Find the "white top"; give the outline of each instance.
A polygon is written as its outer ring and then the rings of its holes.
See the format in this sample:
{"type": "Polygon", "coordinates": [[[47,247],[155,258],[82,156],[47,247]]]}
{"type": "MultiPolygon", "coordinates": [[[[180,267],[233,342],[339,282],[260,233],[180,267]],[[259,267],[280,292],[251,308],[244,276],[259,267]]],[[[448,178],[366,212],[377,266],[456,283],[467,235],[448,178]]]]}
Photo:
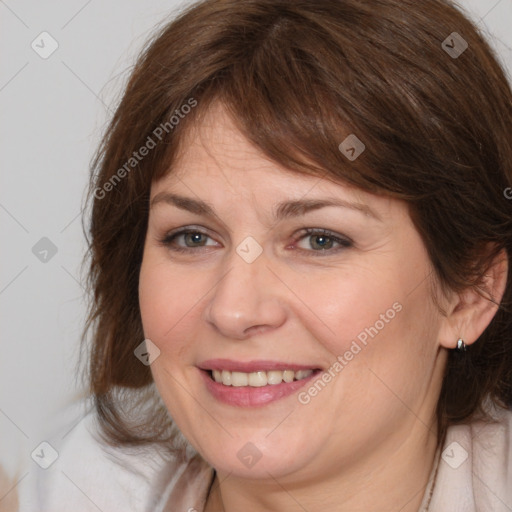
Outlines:
{"type": "MultiPolygon", "coordinates": [[[[188,462],[179,462],[175,459],[166,461],[154,448],[121,449],[106,448],[94,438],[97,426],[94,413],[89,413],[65,438],[60,447],[58,457],[46,470],[34,465],[34,471],[20,485],[20,512],[138,512],[204,512],[204,501],[214,474],[213,469],[198,457],[191,457],[188,462]]],[[[424,512],[431,493],[430,512],[512,512],[512,411],[497,409],[493,412],[496,422],[475,421],[466,425],[449,426],[443,447],[438,448],[436,460],[419,512],[424,512]]],[[[51,448],[43,446],[43,452],[37,452],[41,460],[52,460],[51,448]]]]}

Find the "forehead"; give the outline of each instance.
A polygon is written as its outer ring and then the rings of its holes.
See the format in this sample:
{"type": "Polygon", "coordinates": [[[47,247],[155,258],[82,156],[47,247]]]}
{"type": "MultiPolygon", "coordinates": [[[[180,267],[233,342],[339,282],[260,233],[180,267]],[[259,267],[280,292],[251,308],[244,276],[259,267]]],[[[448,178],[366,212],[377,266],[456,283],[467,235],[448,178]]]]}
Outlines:
{"type": "MultiPolygon", "coordinates": [[[[269,158],[243,135],[229,114],[220,102],[215,102],[208,109],[200,121],[189,126],[182,139],[179,151],[173,161],[168,173],[152,187],[152,196],[166,188],[185,183],[201,181],[201,183],[220,186],[220,180],[229,187],[239,185],[256,186],[262,189],[268,188],[275,190],[281,186],[290,187],[324,187],[332,183],[329,179],[319,177],[311,174],[301,173],[285,168],[269,158]]],[[[230,191],[223,186],[221,190],[230,191]]]]}
{"type": "Polygon", "coordinates": [[[188,128],[181,141],[180,150],[166,175],[151,186],[151,200],[167,191],[172,191],[192,197],[202,198],[215,205],[224,205],[237,203],[258,205],[275,204],[286,199],[290,200],[330,198],[349,202],[363,206],[369,202],[373,204],[372,209],[377,215],[385,213],[396,200],[382,196],[377,196],[348,184],[325,173],[321,176],[297,172],[284,167],[266,156],[261,150],[253,145],[241,132],[222,104],[218,103],[213,104],[199,121],[188,128]]]}
{"type": "Polygon", "coordinates": [[[276,180],[285,175],[289,178],[298,177],[298,174],[288,171],[269,159],[263,152],[248,141],[238,128],[232,118],[221,104],[217,102],[210,107],[202,119],[191,127],[184,135],[180,150],[174,162],[173,170],[176,174],[176,178],[182,178],[200,170],[203,176],[209,175],[226,177],[229,172],[231,179],[238,177],[243,178],[248,172],[259,172],[263,174],[273,174],[272,178],[276,180]]]}

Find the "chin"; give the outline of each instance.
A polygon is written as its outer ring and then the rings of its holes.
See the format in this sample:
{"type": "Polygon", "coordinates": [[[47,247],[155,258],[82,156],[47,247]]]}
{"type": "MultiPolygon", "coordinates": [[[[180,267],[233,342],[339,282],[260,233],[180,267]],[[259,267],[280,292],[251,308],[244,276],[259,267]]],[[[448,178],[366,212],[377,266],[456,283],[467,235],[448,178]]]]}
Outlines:
{"type": "Polygon", "coordinates": [[[238,440],[234,442],[231,438],[229,446],[219,442],[217,446],[206,450],[200,449],[201,454],[211,466],[220,472],[243,478],[260,479],[268,479],[269,477],[280,478],[299,471],[307,466],[314,457],[315,448],[309,443],[305,444],[308,448],[304,449],[304,441],[293,444],[289,442],[285,443],[281,440],[270,442],[266,433],[252,436],[252,441],[238,440]]]}

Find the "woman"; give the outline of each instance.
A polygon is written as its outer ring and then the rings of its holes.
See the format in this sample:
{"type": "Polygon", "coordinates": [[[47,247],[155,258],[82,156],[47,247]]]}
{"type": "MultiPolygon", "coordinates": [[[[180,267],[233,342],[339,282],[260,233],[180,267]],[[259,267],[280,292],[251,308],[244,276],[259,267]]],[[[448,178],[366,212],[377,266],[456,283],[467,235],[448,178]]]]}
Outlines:
{"type": "Polygon", "coordinates": [[[512,378],[511,300],[512,202],[506,195],[512,184],[512,90],[488,46],[466,18],[445,0],[374,0],[208,0],[194,5],[158,33],[137,62],[95,162],[91,183],[90,286],[95,294],[87,327],[93,330],[89,374],[95,410],[70,436],[67,447],[40,487],[42,510],[66,510],[79,497],[92,510],[253,511],[438,511],[512,510],[511,390],[512,378]],[[104,437],[105,449],[94,440],[95,429],[104,437]]]}

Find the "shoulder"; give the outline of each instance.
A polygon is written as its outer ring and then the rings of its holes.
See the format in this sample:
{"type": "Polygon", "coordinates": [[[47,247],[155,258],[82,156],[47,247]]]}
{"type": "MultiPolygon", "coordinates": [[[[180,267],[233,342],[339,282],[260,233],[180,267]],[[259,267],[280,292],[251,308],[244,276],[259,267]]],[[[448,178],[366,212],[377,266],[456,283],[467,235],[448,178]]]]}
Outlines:
{"type": "Polygon", "coordinates": [[[450,511],[469,512],[487,510],[497,512],[512,510],[512,411],[488,405],[489,419],[475,419],[467,424],[449,426],[444,444],[440,451],[439,465],[432,498],[431,509],[439,512],[450,511]]]}
{"type": "Polygon", "coordinates": [[[512,411],[494,407],[489,409],[491,415],[491,419],[475,421],[470,425],[472,461],[473,487],[477,510],[510,511],[512,507],[512,411]]]}
{"type": "Polygon", "coordinates": [[[22,495],[22,508],[28,512],[67,512],[71,509],[77,512],[85,512],[102,510],[112,512],[141,512],[162,510],[162,498],[172,481],[187,474],[188,463],[180,462],[168,456],[164,457],[156,447],[123,449],[106,446],[101,440],[96,415],[91,411],[85,414],[69,431],[63,430],[49,440],[51,448],[45,447],[41,453],[49,462],[55,459],[46,469],[34,465],[22,495]]]}

